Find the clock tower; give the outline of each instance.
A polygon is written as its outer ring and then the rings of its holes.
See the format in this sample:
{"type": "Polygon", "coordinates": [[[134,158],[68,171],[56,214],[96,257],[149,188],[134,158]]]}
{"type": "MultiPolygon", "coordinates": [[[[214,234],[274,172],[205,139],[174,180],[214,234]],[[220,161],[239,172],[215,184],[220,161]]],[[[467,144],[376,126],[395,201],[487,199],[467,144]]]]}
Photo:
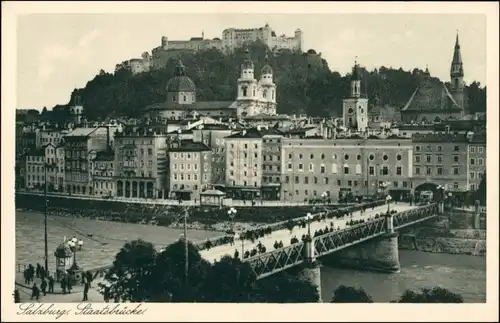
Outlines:
{"type": "Polygon", "coordinates": [[[355,131],[365,132],[368,126],[368,98],[364,95],[361,94],[361,73],[359,65],[356,61],[352,71],[350,93],[350,97],[343,100],[343,122],[345,127],[355,131]]]}

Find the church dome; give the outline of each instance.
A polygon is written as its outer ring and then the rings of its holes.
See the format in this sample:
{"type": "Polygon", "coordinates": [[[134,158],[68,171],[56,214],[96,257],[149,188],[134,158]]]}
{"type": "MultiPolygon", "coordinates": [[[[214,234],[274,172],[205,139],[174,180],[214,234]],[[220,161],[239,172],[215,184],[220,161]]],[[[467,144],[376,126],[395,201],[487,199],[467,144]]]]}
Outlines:
{"type": "Polygon", "coordinates": [[[194,83],[190,78],[185,75],[185,68],[180,59],[175,68],[173,79],[172,77],[167,84],[166,89],[167,92],[196,92],[196,87],[194,83]]]}
{"type": "Polygon", "coordinates": [[[245,57],[243,62],[241,66],[242,70],[250,69],[254,69],[254,64],[251,58],[250,52],[248,48],[246,49],[245,50],[245,57]]]}

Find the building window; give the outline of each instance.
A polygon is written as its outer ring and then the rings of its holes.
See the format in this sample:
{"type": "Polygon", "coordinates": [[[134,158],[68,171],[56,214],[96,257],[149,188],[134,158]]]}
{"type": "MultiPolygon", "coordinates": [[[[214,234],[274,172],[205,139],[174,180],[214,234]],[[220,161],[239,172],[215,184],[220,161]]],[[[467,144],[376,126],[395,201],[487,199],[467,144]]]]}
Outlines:
{"type": "Polygon", "coordinates": [[[309,171],[313,172],[313,170],[314,168],[312,163],[310,163],[309,166],[309,171]]]}
{"type": "Polygon", "coordinates": [[[360,174],[362,173],[362,169],[360,164],[357,164],[356,167],[356,174],[360,174]]]}
{"type": "Polygon", "coordinates": [[[288,170],[292,170],[292,163],[288,163],[288,170]]]}
{"type": "Polygon", "coordinates": [[[314,159],[314,155],[312,153],[310,156],[310,159],[314,159]]]}
{"type": "Polygon", "coordinates": [[[303,155],[301,154],[299,154],[299,159],[302,159],[303,157],[303,155]]]}
{"type": "Polygon", "coordinates": [[[318,178],[316,177],[314,177],[314,184],[318,184],[318,178]]]}
{"type": "Polygon", "coordinates": [[[384,154],[383,156],[383,160],[386,161],[388,160],[388,155],[384,154]]]}
{"type": "Polygon", "coordinates": [[[289,183],[289,179],[290,181],[289,177],[290,176],[285,176],[285,183],[289,183]]]}
{"type": "Polygon", "coordinates": [[[341,184],[341,180],[337,180],[337,185],[340,186],[341,186],[342,182],[341,184]]]}
{"type": "Polygon", "coordinates": [[[442,155],[438,155],[437,157],[437,161],[438,163],[442,163],[443,162],[442,155]]]}
{"type": "Polygon", "coordinates": [[[347,160],[349,159],[349,155],[347,154],[345,154],[344,159],[347,160]]]}
{"type": "Polygon", "coordinates": [[[475,172],[470,172],[470,179],[475,179],[475,172]]]}
{"type": "Polygon", "coordinates": [[[327,185],[328,185],[329,181],[328,177],[324,177],[324,184],[327,185]]]}
{"type": "Polygon", "coordinates": [[[299,176],[295,176],[295,184],[299,184],[299,176]]]}
{"type": "Polygon", "coordinates": [[[429,145],[427,146],[426,147],[426,151],[431,152],[432,151],[432,147],[429,145]]]}
{"type": "Polygon", "coordinates": [[[308,190],[306,190],[304,191],[305,195],[308,195],[308,190]]]}
{"type": "Polygon", "coordinates": [[[349,174],[349,167],[348,166],[344,166],[344,174],[349,174]]]}
{"type": "Polygon", "coordinates": [[[337,164],[332,164],[332,172],[333,174],[337,174],[338,170],[337,169],[337,164]]]}
{"type": "Polygon", "coordinates": [[[431,163],[432,159],[430,155],[426,155],[426,161],[427,163],[431,163]]]}
{"type": "Polygon", "coordinates": [[[375,170],[374,166],[370,166],[369,169],[369,175],[374,175],[375,171],[375,170]]]}
{"type": "Polygon", "coordinates": [[[459,156],[453,156],[453,159],[454,163],[458,163],[459,161],[459,156]]]}
{"type": "Polygon", "coordinates": [[[416,163],[420,163],[421,161],[421,157],[417,155],[416,157],[415,155],[415,161],[416,163]]]}
{"type": "Polygon", "coordinates": [[[438,145],[440,146],[437,146],[437,152],[442,152],[442,146],[438,145]]]}
{"type": "Polygon", "coordinates": [[[387,166],[383,166],[382,169],[382,175],[388,175],[388,167],[387,166]]]}
{"type": "Polygon", "coordinates": [[[457,190],[459,189],[459,183],[458,182],[454,182],[454,189],[457,190]]]}
{"type": "Polygon", "coordinates": [[[352,186],[352,181],[350,180],[349,179],[347,185],[350,186],[352,186]]]}
{"type": "Polygon", "coordinates": [[[443,175],[443,168],[442,167],[438,167],[437,170],[437,175],[443,175]]]}
{"type": "Polygon", "coordinates": [[[292,154],[289,154],[288,157],[290,159],[292,159],[292,154]]]}
{"type": "Polygon", "coordinates": [[[484,162],[485,161],[481,158],[478,158],[478,165],[482,166],[484,162]]]}
{"type": "Polygon", "coordinates": [[[397,167],[396,170],[396,175],[402,175],[402,167],[397,167]]]}
{"type": "Polygon", "coordinates": [[[303,164],[301,163],[298,164],[298,169],[299,171],[303,171],[303,164]]]}
{"type": "Polygon", "coordinates": [[[307,175],[304,179],[304,184],[308,184],[309,183],[307,175]]]}
{"type": "Polygon", "coordinates": [[[459,151],[459,146],[454,146],[454,151],[457,152],[459,151]]]}
{"type": "Polygon", "coordinates": [[[473,146],[470,147],[470,152],[473,153],[475,153],[475,147],[473,146]]]}
{"type": "Polygon", "coordinates": [[[475,165],[475,158],[471,158],[470,161],[470,165],[475,165]]]}
{"type": "Polygon", "coordinates": [[[427,175],[431,175],[432,173],[432,168],[430,167],[426,167],[426,173],[427,175]]]}
{"type": "Polygon", "coordinates": [[[420,146],[416,146],[415,149],[416,152],[420,152],[421,151],[421,147],[420,146]]]}
{"type": "Polygon", "coordinates": [[[403,157],[399,154],[397,154],[396,158],[399,162],[402,158],[403,157]]]}
{"type": "Polygon", "coordinates": [[[399,181],[394,181],[393,184],[394,188],[397,188],[399,183],[397,182],[399,181]]]}
{"type": "Polygon", "coordinates": [[[361,160],[361,156],[359,153],[356,158],[358,159],[356,160],[361,160]]]}
{"type": "Polygon", "coordinates": [[[323,154],[321,154],[321,159],[324,160],[325,159],[325,155],[323,154]]]}
{"type": "Polygon", "coordinates": [[[455,175],[459,175],[459,168],[458,167],[454,167],[453,170],[453,174],[455,175]]]}
{"type": "Polygon", "coordinates": [[[321,165],[320,168],[320,173],[323,174],[326,172],[325,165],[321,165]]]}
{"type": "Polygon", "coordinates": [[[478,147],[478,153],[483,153],[484,151],[484,147],[478,147]]]}

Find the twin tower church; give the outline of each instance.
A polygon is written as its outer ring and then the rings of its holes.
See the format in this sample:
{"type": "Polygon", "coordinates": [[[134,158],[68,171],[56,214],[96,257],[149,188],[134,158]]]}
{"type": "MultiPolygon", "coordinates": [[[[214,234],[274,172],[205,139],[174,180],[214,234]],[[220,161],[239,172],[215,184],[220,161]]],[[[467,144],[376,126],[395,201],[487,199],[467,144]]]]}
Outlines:
{"type": "MultiPolygon", "coordinates": [[[[218,119],[256,117],[263,117],[276,115],[276,85],[273,79],[273,69],[268,63],[267,53],[265,63],[260,72],[260,78],[256,79],[254,64],[247,48],[244,60],[241,66],[240,76],[237,81],[237,96],[235,101],[196,101],[196,85],[186,74],[184,65],[179,60],[175,68],[174,77],[170,79],[166,87],[166,101],[148,106],[145,111],[150,117],[159,116],[168,120],[183,120],[187,118],[195,118],[199,116],[206,116],[218,119]]],[[[441,82],[431,81],[428,70],[422,73],[420,83],[404,107],[400,111],[402,121],[406,123],[419,123],[434,122],[447,119],[462,119],[468,106],[465,92],[463,63],[461,57],[459,41],[457,35],[450,72],[451,81],[448,87],[441,82]]],[[[343,110],[342,119],[344,127],[357,131],[366,131],[369,125],[368,108],[368,98],[362,89],[362,77],[360,65],[356,61],[351,73],[350,88],[350,94],[343,101],[343,110]]],[[[363,87],[366,90],[366,83],[363,87]]]]}
{"type": "Polygon", "coordinates": [[[237,96],[235,101],[196,101],[196,87],[194,83],[185,73],[185,67],[179,59],[174,72],[174,77],[167,82],[166,91],[166,101],[158,104],[154,104],[147,107],[146,111],[151,117],[158,116],[171,120],[182,120],[186,118],[201,116],[207,116],[215,118],[242,118],[261,115],[266,116],[276,115],[276,85],[273,80],[273,68],[269,65],[267,54],[265,63],[261,70],[260,77],[257,81],[254,71],[255,67],[248,49],[245,52],[245,57],[241,67],[241,72],[237,82],[237,96]]]}

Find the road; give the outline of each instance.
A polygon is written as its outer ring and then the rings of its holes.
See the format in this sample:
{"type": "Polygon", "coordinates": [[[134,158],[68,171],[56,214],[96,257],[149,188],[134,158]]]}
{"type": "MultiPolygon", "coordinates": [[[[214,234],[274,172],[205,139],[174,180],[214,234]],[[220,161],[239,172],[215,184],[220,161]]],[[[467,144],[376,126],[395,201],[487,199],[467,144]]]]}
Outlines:
{"type": "MultiPolygon", "coordinates": [[[[252,250],[260,242],[264,245],[267,251],[275,250],[274,245],[276,241],[282,241],[284,247],[289,246],[291,237],[295,236],[300,240],[303,234],[307,234],[308,230],[307,225],[306,228],[294,228],[292,232],[287,229],[276,231],[257,240],[253,243],[248,240],[243,241],[243,249],[241,240],[237,240],[234,245],[223,245],[211,248],[210,250],[205,250],[201,251],[201,255],[208,261],[213,263],[215,260],[219,260],[226,255],[234,256],[235,250],[238,250],[241,256],[242,252],[252,250]]],[[[340,227],[340,229],[347,227],[346,222],[351,220],[351,216],[346,216],[342,219],[327,219],[320,222],[316,221],[312,222],[310,226],[311,234],[312,236],[316,230],[323,229],[328,226],[329,228],[332,221],[335,228],[340,227]]],[[[378,213],[383,213],[387,211],[387,205],[382,205],[371,210],[371,209],[366,210],[363,214],[359,211],[353,213],[352,219],[356,220],[363,219],[368,219],[378,213]]],[[[401,212],[419,207],[417,205],[410,206],[408,203],[400,203],[396,204],[391,204],[390,209],[401,212]]]]}

